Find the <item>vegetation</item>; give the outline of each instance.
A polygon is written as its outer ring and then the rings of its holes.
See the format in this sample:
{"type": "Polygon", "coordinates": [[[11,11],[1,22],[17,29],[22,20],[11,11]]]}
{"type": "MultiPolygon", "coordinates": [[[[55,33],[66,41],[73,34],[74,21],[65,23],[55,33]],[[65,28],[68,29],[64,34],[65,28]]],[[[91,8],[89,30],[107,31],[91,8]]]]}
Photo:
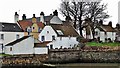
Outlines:
{"type": "Polygon", "coordinates": [[[100,2],[84,2],[80,1],[82,2],[78,1],[70,2],[71,1],[66,1],[62,0],[62,2],[60,6],[60,11],[62,15],[69,19],[72,19],[74,22],[74,27],[77,29],[79,29],[81,37],[82,35],[82,29],[87,26],[89,26],[87,25],[91,26],[93,35],[94,37],[94,28],[98,22],[95,21],[102,19],[101,20],[107,19],[105,18],[109,18],[109,16],[107,12],[104,11],[107,9],[107,4],[101,4],[101,0],[100,2]],[[88,22],[86,26],[84,25],[83,24],[83,20],[84,22],[83,18],[86,18],[90,20],[89,24],[88,22]],[[79,22],[79,24],[77,27],[76,22],[79,22]]]}
{"type": "Polygon", "coordinates": [[[0,54],[0,56],[10,56],[12,55],[6,54],[0,54]]]}
{"type": "Polygon", "coordinates": [[[89,42],[85,44],[88,46],[120,46],[120,43],[116,42],[112,43],[113,42],[109,43],[106,42],[104,43],[93,42],[89,42]]]}

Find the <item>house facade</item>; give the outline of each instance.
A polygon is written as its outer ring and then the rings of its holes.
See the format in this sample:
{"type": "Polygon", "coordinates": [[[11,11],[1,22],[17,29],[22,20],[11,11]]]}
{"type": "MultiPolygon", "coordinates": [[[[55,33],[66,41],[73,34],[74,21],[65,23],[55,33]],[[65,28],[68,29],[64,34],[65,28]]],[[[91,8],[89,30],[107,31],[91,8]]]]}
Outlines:
{"type": "Polygon", "coordinates": [[[95,29],[95,38],[99,40],[99,41],[106,42],[110,42],[110,41],[114,42],[115,41],[116,33],[116,32],[112,26],[108,25],[102,25],[98,27],[95,29]]]}
{"type": "Polygon", "coordinates": [[[23,55],[28,54],[26,55],[33,54],[48,54],[48,47],[40,45],[40,43],[37,43],[40,41],[36,42],[35,43],[35,38],[32,36],[25,36],[21,38],[20,38],[5,45],[4,51],[5,49],[5,54],[16,55],[23,55]],[[27,43],[28,42],[30,43],[27,43]]]}
{"type": "Polygon", "coordinates": [[[78,44],[77,40],[76,42],[76,37],[79,36],[77,32],[77,30],[76,32],[74,28],[73,30],[73,27],[69,25],[57,24],[53,24],[45,26],[41,33],[39,35],[39,40],[44,43],[45,42],[49,41],[49,43],[45,44],[50,48],[48,49],[62,48],[71,48],[78,44]]]}
{"type": "Polygon", "coordinates": [[[34,46],[34,38],[30,36],[25,36],[19,39],[9,43],[5,45],[5,54],[15,55],[26,54],[34,54],[34,48],[33,50],[34,46]],[[27,43],[28,42],[30,43],[27,43]]]}
{"type": "Polygon", "coordinates": [[[24,32],[23,34],[22,29],[20,29],[20,28],[16,23],[12,23],[0,22],[0,53],[4,52],[4,46],[10,42],[11,42],[20,38],[24,36],[24,32]]]}

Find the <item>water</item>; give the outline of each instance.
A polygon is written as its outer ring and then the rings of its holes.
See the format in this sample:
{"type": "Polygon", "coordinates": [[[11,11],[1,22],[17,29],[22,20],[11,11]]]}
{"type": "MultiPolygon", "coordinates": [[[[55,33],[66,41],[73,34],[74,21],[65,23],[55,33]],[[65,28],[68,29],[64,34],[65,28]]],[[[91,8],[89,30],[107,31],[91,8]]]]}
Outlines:
{"type": "Polygon", "coordinates": [[[118,63],[75,63],[73,64],[65,64],[57,65],[57,68],[120,68],[120,64],[118,63]]]}
{"type": "Polygon", "coordinates": [[[120,63],[73,63],[69,64],[56,64],[55,63],[56,67],[44,66],[34,66],[30,65],[28,66],[4,66],[1,68],[120,68],[120,63]]]}

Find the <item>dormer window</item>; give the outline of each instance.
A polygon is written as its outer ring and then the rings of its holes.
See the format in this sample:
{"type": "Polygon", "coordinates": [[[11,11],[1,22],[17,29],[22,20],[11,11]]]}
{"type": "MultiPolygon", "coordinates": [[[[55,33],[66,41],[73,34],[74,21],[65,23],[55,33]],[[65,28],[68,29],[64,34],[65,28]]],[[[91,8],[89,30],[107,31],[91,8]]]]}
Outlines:
{"type": "Polygon", "coordinates": [[[4,28],[4,25],[1,26],[4,28]]]}

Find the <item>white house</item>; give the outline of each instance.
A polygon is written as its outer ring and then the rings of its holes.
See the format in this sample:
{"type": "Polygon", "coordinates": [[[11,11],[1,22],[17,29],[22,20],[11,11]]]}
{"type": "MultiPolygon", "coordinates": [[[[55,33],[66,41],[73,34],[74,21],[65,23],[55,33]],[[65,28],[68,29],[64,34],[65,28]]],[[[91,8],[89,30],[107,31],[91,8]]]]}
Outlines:
{"type": "Polygon", "coordinates": [[[22,29],[20,29],[20,28],[16,23],[12,23],[0,22],[0,53],[4,52],[4,45],[8,44],[8,43],[20,38],[24,36],[24,32],[23,34],[22,29]]]}
{"type": "Polygon", "coordinates": [[[38,42],[40,41],[36,41],[36,38],[35,40],[33,36],[25,36],[23,37],[18,39],[5,45],[5,54],[15,55],[19,55],[30,54],[48,54],[48,47],[44,45],[40,45],[42,44],[38,42]]]}
{"type": "Polygon", "coordinates": [[[30,36],[25,36],[19,39],[9,43],[10,44],[5,45],[5,54],[15,55],[26,54],[34,54],[34,48],[33,50],[34,46],[34,38],[30,36]]]}
{"type": "Polygon", "coordinates": [[[45,42],[50,42],[46,44],[49,48],[49,49],[62,48],[66,48],[73,47],[79,43],[76,41],[76,37],[79,36],[77,32],[73,27],[69,25],[59,24],[53,24],[45,26],[39,35],[39,40],[44,43],[45,42]]]}
{"type": "Polygon", "coordinates": [[[109,25],[102,25],[98,27],[95,29],[95,38],[99,40],[99,41],[106,42],[112,40],[110,41],[115,41],[116,32],[115,31],[113,27],[109,25]]]}

